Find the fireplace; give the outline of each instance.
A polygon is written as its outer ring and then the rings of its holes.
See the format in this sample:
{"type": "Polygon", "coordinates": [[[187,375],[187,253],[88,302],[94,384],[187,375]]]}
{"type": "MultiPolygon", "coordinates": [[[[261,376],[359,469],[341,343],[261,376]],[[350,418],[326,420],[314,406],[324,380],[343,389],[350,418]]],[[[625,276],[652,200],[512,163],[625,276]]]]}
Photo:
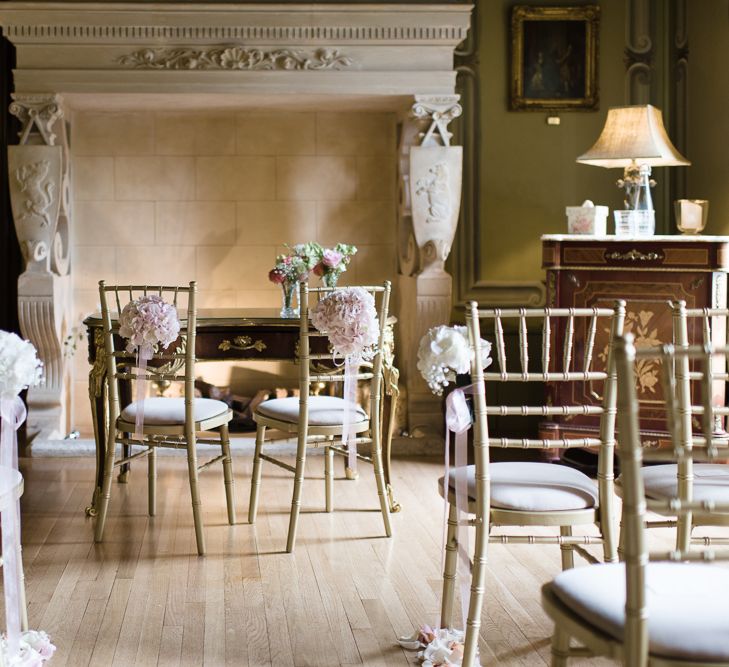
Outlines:
{"type": "MultiPolygon", "coordinates": [[[[345,240],[360,247],[348,282],[371,283],[390,278],[395,285],[399,365],[406,390],[409,431],[425,435],[439,431],[438,405],[415,370],[417,342],[427,327],[450,319],[451,281],[443,266],[455,231],[460,193],[460,147],[450,146],[449,122],[461,112],[454,90],[453,49],[467,36],[470,4],[229,4],[5,3],[0,7],[0,25],[17,50],[12,110],[23,126],[17,145],[9,147],[10,182],[15,224],[27,268],[18,281],[21,330],[38,348],[46,367],[45,385],[29,391],[29,431],[48,439],[91,426],[87,402],[88,369],[83,348],[69,355],[82,316],[95,309],[97,279],[146,282],[198,280],[202,307],[275,306],[279,297],[265,276],[282,244],[315,239],[326,245],[345,240]]],[[[211,369],[213,383],[230,384],[231,369],[211,369]]],[[[255,369],[239,381],[255,383],[255,369]]]]}

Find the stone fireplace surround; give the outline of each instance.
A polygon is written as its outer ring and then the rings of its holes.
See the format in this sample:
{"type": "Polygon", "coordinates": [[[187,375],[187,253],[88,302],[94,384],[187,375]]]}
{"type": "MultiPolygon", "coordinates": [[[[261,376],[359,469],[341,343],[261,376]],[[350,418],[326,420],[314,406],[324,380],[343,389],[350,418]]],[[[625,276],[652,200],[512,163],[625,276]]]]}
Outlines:
{"type": "Polygon", "coordinates": [[[82,314],[94,308],[94,282],[112,266],[117,279],[129,281],[127,257],[149,253],[178,267],[196,266],[177,279],[197,279],[210,305],[275,305],[275,294],[257,274],[272,261],[277,248],[295,230],[312,232],[320,242],[351,241],[363,248],[350,278],[363,281],[393,279],[397,296],[398,355],[406,396],[408,430],[412,435],[433,436],[441,429],[440,407],[415,369],[418,338],[431,326],[449,321],[451,305],[451,277],[443,270],[456,227],[460,184],[460,148],[451,146],[448,122],[459,115],[452,51],[466,37],[472,6],[465,4],[204,4],[5,2],[0,8],[0,25],[17,50],[12,111],[22,123],[18,145],[9,147],[10,184],[15,224],[27,268],[19,279],[19,311],[22,331],[38,348],[46,366],[45,384],[29,392],[29,432],[52,440],[85,422],[87,368],[82,349],[72,362],[63,345],[82,314]],[[215,278],[224,262],[251,265],[251,295],[231,275],[215,278]],[[270,238],[252,239],[264,224],[271,227],[270,238]],[[352,238],[336,238],[340,217],[352,238]],[[181,237],[191,260],[180,255],[181,237]]]}

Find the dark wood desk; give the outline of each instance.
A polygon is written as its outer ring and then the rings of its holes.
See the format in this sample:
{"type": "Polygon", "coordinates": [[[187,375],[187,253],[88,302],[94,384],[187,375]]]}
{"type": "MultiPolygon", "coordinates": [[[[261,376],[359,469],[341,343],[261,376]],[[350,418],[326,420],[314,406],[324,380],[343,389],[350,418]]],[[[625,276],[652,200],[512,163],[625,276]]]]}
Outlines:
{"type": "MultiPolygon", "coordinates": [[[[200,309],[197,316],[196,357],[197,361],[296,361],[298,354],[299,319],[282,319],[276,309],[200,309]]],[[[101,317],[96,313],[84,320],[88,336],[88,356],[91,367],[89,375],[89,393],[96,446],[96,486],[90,506],[86,508],[87,515],[95,515],[97,498],[101,488],[107,430],[109,426],[105,400],[107,375],[101,317]]],[[[392,335],[387,335],[390,344],[386,346],[384,358],[383,430],[384,471],[391,511],[396,512],[401,508],[393,497],[390,465],[391,447],[398,393],[399,370],[394,366],[392,335]]],[[[121,397],[123,405],[130,403],[131,395],[127,388],[121,397]]],[[[118,481],[125,482],[129,471],[128,466],[123,468],[118,481]]],[[[390,334],[396,320],[389,318],[390,334]]],[[[325,345],[325,339],[316,339],[325,345]]]]}

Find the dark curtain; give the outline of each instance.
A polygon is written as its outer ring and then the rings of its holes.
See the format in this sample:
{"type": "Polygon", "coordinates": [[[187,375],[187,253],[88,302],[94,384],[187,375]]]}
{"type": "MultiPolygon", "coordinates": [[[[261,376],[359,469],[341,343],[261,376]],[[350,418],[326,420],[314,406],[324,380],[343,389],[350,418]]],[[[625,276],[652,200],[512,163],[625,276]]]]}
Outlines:
{"type": "Polygon", "coordinates": [[[15,65],[15,50],[11,43],[3,36],[0,29],[0,329],[19,333],[17,306],[17,280],[22,270],[22,258],[16,236],[11,210],[8,181],[7,147],[9,143],[15,143],[17,138],[17,120],[9,114],[10,94],[12,90],[12,76],[11,72],[15,65]]]}

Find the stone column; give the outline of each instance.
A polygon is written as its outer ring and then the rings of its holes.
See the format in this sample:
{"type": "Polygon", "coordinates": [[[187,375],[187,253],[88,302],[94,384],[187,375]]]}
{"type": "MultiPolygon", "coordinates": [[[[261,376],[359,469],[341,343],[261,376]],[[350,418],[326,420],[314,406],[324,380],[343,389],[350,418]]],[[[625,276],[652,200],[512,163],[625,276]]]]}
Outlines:
{"type": "Polygon", "coordinates": [[[443,418],[440,399],[432,394],[417,369],[417,349],[421,337],[431,326],[450,323],[452,303],[452,278],[445,270],[445,262],[450,252],[457,225],[461,199],[462,147],[450,145],[451,134],[447,125],[461,114],[458,95],[436,96],[418,96],[401,126],[398,161],[400,180],[400,200],[398,221],[399,299],[399,357],[407,392],[408,429],[411,436],[431,438],[443,432],[443,418]]]}
{"type": "Polygon", "coordinates": [[[70,173],[68,144],[60,97],[52,94],[15,94],[9,110],[22,122],[18,145],[8,146],[9,188],[16,231],[25,263],[25,270],[18,278],[18,310],[22,335],[34,344],[44,365],[43,384],[28,391],[28,434],[42,439],[62,438],[69,430],[66,400],[70,382],[69,369],[64,357],[64,341],[70,332],[71,290],[69,270],[70,173]]]}

